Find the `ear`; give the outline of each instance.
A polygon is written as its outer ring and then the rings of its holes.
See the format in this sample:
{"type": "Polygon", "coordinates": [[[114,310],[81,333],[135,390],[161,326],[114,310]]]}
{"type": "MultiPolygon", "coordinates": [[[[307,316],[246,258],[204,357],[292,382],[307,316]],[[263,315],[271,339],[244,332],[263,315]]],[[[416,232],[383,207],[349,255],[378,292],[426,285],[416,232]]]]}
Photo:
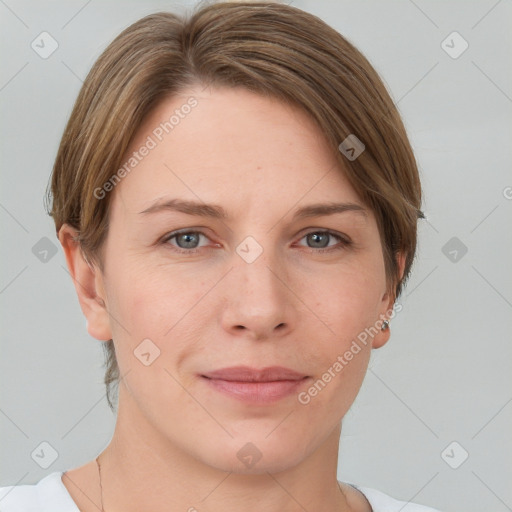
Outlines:
{"type": "MultiPolygon", "coordinates": [[[[380,348],[386,344],[390,337],[390,330],[391,332],[390,324],[382,331],[382,326],[385,320],[390,321],[390,316],[392,313],[394,304],[396,299],[394,291],[393,289],[392,292],[388,291],[382,296],[379,319],[374,326],[378,329],[378,333],[374,337],[372,343],[372,348],[380,348]]],[[[401,252],[396,255],[399,279],[402,279],[405,266],[405,254],[401,252]]]]}
{"type": "Polygon", "coordinates": [[[78,231],[69,225],[65,223],[60,229],[58,233],[58,237],[64,251],[69,272],[73,280],[83,314],[86,317],[88,333],[93,337],[99,340],[111,340],[112,336],[107,308],[106,304],[102,273],[85,259],[78,240],[78,231]]]}

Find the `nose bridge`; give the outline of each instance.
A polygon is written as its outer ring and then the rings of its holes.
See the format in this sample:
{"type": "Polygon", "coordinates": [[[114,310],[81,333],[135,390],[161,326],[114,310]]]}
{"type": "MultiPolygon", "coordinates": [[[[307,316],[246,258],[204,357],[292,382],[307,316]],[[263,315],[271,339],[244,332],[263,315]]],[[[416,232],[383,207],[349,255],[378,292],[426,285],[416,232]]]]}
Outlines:
{"type": "Polygon", "coordinates": [[[284,331],[284,326],[290,327],[293,321],[291,310],[291,298],[287,289],[283,283],[287,276],[281,275],[284,271],[278,252],[271,246],[269,241],[271,237],[267,236],[265,247],[253,237],[247,237],[237,247],[233,256],[234,264],[227,283],[227,293],[228,297],[224,319],[224,328],[229,329],[245,329],[253,332],[254,336],[258,338],[268,336],[278,327],[284,331]]]}
{"type": "Polygon", "coordinates": [[[274,302],[278,297],[284,300],[283,286],[279,279],[275,277],[282,272],[282,265],[276,250],[268,243],[265,244],[265,248],[261,245],[252,237],[247,237],[237,248],[236,253],[235,266],[233,279],[237,280],[244,292],[243,298],[254,302],[254,306],[263,311],[267,307],[275,306],[274,302]]]}

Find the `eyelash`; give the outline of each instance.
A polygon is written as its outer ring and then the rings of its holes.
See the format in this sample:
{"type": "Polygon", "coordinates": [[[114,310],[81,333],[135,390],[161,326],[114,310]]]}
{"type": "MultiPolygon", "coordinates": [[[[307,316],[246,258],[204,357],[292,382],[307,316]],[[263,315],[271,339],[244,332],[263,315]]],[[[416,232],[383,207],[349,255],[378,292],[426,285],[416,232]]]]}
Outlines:
{"type": "MultiPolygon", "coordinates": [[[[300,239],[301,240],[311,234],[327,234],[335,238],[339,241],[338,245],[327,248],[318,248],[304,247],[314,253],[329,253],[335,251],[344,249],[350,246],[353,243],[348,239],[333,231],[324,229],[325,230],[317,230],[311,231],[303,235],[300,239]]],[[[161,241],[162,244],[171,246],[172,250],[180,254],[196,254],[203,248],[183,249],[168,243],[171,240],[176,238],[177,236],[185,234],[193,234],[202,235],[207,238],[209,237],[204,233],[200,231],[190,230],[183,230],[170,233],[164,237],[161,241]]],[[[206,249],[212,249],[210,248],[206,247],[206,249]]]]}

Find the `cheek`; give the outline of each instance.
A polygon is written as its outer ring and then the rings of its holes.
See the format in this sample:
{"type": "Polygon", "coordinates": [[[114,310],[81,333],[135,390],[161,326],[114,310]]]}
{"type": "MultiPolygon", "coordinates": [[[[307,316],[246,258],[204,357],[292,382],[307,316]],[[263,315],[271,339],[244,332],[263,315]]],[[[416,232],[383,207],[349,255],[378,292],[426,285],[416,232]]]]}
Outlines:
{"type": "Polygon", "coordinates": [[[309,386],[300,392],[297,397],[297,415],[295,415],[296,423],[303,430],[303,434],[308,434],[312,437],[319,438],[327,436],[335,426],[340,424],[354,402],[365,376],[370,353],[370,348],[364,346],[355,353],[351,351],[349,345],[344,351],[340,345],[338,350],[334,350],[319,368],[318,374],[314,376],[309,386]],[[321,424],[310,419],[321,418],[321,424]],[[348,361],[347,353],[351,354],[348,361]]]}
{"type": "Polygon", "coordinates": [[[332,265],[321,272],[312,273],[302,277],[300,287],[300,296],[306,298],[306,302],[324,326],[323,332],[341,348],[354,337],[376,322],[383,293],[385,288],[384,267],[377,261],[358,260],[354,258],[351,262],[342,263],[337,266],[332,265]]]}
{"type": "Polygon", "coordinates": [[[368,311],[370,303],[362,301],[352,301],[337,300],[335,307],[328,303],[324,304],[330,319],[330,328],[334,331],[334,335],[323,337],[317,336],[314,345],[314,352],[311,356],[312,367],[315,371],[310,385],[297,397],[299,404],[303,405],[312,415],[315,411],[326,416],[327,424],[334,424],[341,420],[349,409],[358,393],[365,376],[371,352],[371,338],[367,328],[371,323],[368,311]]]}
{"type": "Polygon", "coordinates": [[[197,276],[185,274],[179,266],[146,268],[142,265],[123,265],[119,262],[118,274],[111,281],[112,299],[109,305],[112,315],[111,323],[119,366],[124,372],[131,368],[139,369],[139,363],[134,357],[134,352],[142,351],[145,343],[150,352],[159,353],[154,366],[166,367],[170,370],[178,365],[181,359],[191,353],[201,350],[199,344],[201,327],[195,320],[199,311],[204,312],[202,301],[215,284],[215,279],[204,275],[204,280],[197,276]]]}
{"type": "Polygon", "coordinates": [[[194,286],[187,285],[181,273],[175,269],[152,269],[137,265],[123,267],[120,262],[118,278],[115,282],[115,297],[112,303],[112,316],[116,319],[111,322],[116,350],[117,361],[122,375],[126,374],[125,385],[140,408],[145,410],[147,415],[155,413],[151,404],[165,404],[169,417],[179,413],[184,421],[188,411],[180,409],[189,399],[175,379],[187,386],[188,381],[178,374],[179,362],[184,356],[198,350],[197,343],[198,336],[195,330],[186,328],[190,323],[190,316],[194,314],[194,306],[208,290],[207,283],[203,283],[199,280],[193,281],[194,286]],[[129,280],[122,277],[129,274],[129,280]]]}
{"type": "Polygon", "coordinates": [[[333,416],[342,415],[347,411],[358,392],[365,375],[371,351],[371,340],[376,331],[372,329],[377,321],[381,296],[384,288],[383,266],[369,262],[344,267],[340,265],[334,272],[332,268],[325,274],[312,276],[303,282],[302,289],[310,299],[311,308],[317,318],[311,315],[308,330],[314,338],[314,353],[310,356],[313,367],[317,370],[314,382],[305,392],[302,403],[313,409],[326,408],[331,411],[333,416]]]}
{"type": "Polygon", "coordinates": [[[179,266],[171,267],[159,266],[152,268],[135,262],[124,267],[115,280],[115,309],[134,333],[149,337],[162,337],[190,312],[194,306],[207,292],[211,285],[197,277],[186,275],[179,266]]]}

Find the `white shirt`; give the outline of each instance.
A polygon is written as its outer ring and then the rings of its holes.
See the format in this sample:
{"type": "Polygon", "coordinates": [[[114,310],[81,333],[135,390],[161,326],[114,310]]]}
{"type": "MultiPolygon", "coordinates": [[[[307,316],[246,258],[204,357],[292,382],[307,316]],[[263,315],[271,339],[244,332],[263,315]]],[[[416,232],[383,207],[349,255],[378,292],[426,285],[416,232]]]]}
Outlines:
{"type": "MultiPolygon", "coordinates": [[[[0,511],[5,512],[80,512],[77,506],[68,492],[61,479],[63,472],[53,472],[40,480],[38,484],[0,487],[0,511]]],[[[370,504],[374,512],[440,512],[431,508],[423,506],[396,500],[377,490],[357,486],[353,486],[363,493],[370,504]]]]}

